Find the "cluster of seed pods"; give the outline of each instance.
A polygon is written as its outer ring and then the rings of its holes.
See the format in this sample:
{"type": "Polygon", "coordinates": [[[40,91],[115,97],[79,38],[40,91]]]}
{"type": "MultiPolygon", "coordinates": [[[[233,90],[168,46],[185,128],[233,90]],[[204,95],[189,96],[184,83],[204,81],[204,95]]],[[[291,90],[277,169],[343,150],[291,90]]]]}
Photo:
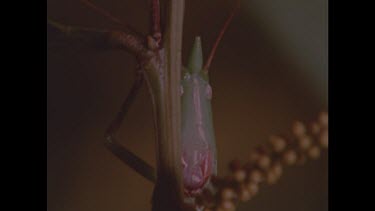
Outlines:
{"type": "Polygon", "coordinates": [[[196,203],[200,210],[209,211],[231,211],[235,210],[237,204],[242,201],[247,201],[256,195],[261,183],[271,185],[276,183],[282,174],[283,168],[287,166],[300,165],[304,164],[309,159],[317,159],[321,156],[321,151],[328,148],[328,113],[322,111],[317,120],[307,126],[299,121],[295,122],[292,126],[291,137],[271,136],[266,145],[257,148],[250,153],[250,158],[248,162],[243,164],[237,160],[232,161],[229,165],[231,174],[225,178],[213,177],[211,179],[212,186],[203,190],[201,194],[196,199],[196,203]]]}

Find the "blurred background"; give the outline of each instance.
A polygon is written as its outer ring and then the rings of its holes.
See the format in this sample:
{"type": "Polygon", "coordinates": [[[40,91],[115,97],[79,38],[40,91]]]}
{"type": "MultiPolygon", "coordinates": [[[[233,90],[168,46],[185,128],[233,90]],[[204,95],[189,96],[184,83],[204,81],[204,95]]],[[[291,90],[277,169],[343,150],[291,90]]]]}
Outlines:
{"type": "MultiPolygon", "coordinates": [[[[283,0],[242,0],[242,5],[219,46],[210,71],[210,79],[213,90],[213,111],[218,151],[218,173],[223,176],[228,173],[227,164],[232,159],[248,160],[248,154],[252,148],[267,141],[270,135],[289,131],[293,120],[312,121],[320,111],[328,108],[328,2],[323,0],[283,0]]],[[[109,152],[104,146],[104,131],[119,109],[133,82],[135,63],[134,58],[126,52],[82,48],[54,38],[53,34],[48,33],[47,52],[47,210],[52,211],[96,211],[150,210],[153,184],[134,172],[109,152]]],[[[248,202],[240,205],[238,210],[273,211],[278,210],[299,211],[328,210],[328,156],[326,151],[319,160],[309,162],[303,166],[286,168],[283,175],[277,184],[261,188],[257,196],[248,202]]],[[[187,61],[188,54],[195,36],[201,35],[206,57],[217,34],[235,2],[228,0],[187,0],[186,5],[183,45],[183,62],[187,61]]],[[[151,103],[145,86],[124,120],[118,139],[131,150],[150,163],[155,167],[154,135],[151,103]]],[[[78,0],[47,0],[47,17],[65,24],[101,28],[114,28],[114,24],[84,6],[78,0]]],[[[110,11],[113,15],[130,24],[144,34],[148,32],[149,0],[95,0],[96,4],[110,11]]]]}

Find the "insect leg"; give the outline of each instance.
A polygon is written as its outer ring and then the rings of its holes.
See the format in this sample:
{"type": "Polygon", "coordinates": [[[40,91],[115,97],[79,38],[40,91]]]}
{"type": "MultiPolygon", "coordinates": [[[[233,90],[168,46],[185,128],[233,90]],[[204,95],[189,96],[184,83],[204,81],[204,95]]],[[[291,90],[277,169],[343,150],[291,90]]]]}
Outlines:
{"type": "Polygon", "coordinates": [[[89,0],[80,0],[81,3],[83,3],[83,5],[89,8],[90,8],[99,14],[110,20],[115,23],[123,27],[125,28],[123,29],[129,30],[135,32],[137,31],[131,26],[125,23],[116,17],[111,14],[111,13],[104,9],[98,6],[94,3],[89,0]]]}
{"type": "Polygon", "coordinates": [[[134,100],[139,92],[139,91],[144,80],[143,75],[139,69],[137,72],[136,79],[129,93],[121,107],[121,109],[114,120],[112,121],[107,130],[106,135],[106,141],[105,143],[108,149],[122,161],[138,173],[144,177],[152,182],[156,182],[155,169],[143,160],[131,152],[126,148],[120,144],[115,140],[115,134],[118,130],[121,125],[126,114],[131,104],[134,100]]]}
{"type": "Polygon", "coordinates": [[[209,68],[215,53],[219,43],[222,38],[224,34],[224,33],[228,27],[238,9],[239,9],[240,5],[240,0],[237,0],[237,2],[235,6],[227,19],[224,24],[218,35],[214,44],[210,52],[209,56],[203,69],[206,71],[208,71],[209,68]]]}
{"type": "Polygon", "coordinates": [[[159,0],[152,0],[151,5],[152,13],[151,18],[152,16],[151,24],[152,22],[152,28],[151,32],[154,39],[155,39],[158,46],[159,48],[160,46],[161,39],[162,33],[161,35],[160,20],[160,4],[159,0]]]}

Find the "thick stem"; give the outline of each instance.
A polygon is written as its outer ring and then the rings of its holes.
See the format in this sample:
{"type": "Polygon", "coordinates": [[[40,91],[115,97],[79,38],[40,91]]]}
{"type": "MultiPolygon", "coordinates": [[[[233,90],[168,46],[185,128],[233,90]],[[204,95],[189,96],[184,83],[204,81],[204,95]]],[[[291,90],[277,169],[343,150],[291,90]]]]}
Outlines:
{"type": "Polygon", "coordinates": [[[183,210],[183,197],[181,177],[180,135],[181,125],[180,86],[181,62],[182,32],[183,28],[184,0],[170,0],[168,3],[168,24],[164,44],[165,54],[160,54],[162,66],[159,73],[160,82],[159,87],[159,92],[156,97],[159,136],[160,137],[157,143],[157,180],[154,191],[152,205],[153,211],[170,210],[183,210]]]}

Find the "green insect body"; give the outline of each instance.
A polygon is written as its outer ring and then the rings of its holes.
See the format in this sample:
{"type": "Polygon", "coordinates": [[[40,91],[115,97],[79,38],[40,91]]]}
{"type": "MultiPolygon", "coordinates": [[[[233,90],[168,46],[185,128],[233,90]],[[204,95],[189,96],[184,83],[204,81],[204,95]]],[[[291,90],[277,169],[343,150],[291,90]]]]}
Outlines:
{"type": "Polygon", "coordinates": [[[200,37],[196,37],[189,60],[188,67],[183,69],[183,75],[181,83],[182,127],[182,155],[181,159],[183,170],[183,180],[185,193],[190,197],[198,193],[208,184],[210,176],[216,174],[217,170],[216,148],[213,124],[211,106],[212,90],[209,83],[208,72],[202,68],[203,64],[203,57],[200,37]]]}

